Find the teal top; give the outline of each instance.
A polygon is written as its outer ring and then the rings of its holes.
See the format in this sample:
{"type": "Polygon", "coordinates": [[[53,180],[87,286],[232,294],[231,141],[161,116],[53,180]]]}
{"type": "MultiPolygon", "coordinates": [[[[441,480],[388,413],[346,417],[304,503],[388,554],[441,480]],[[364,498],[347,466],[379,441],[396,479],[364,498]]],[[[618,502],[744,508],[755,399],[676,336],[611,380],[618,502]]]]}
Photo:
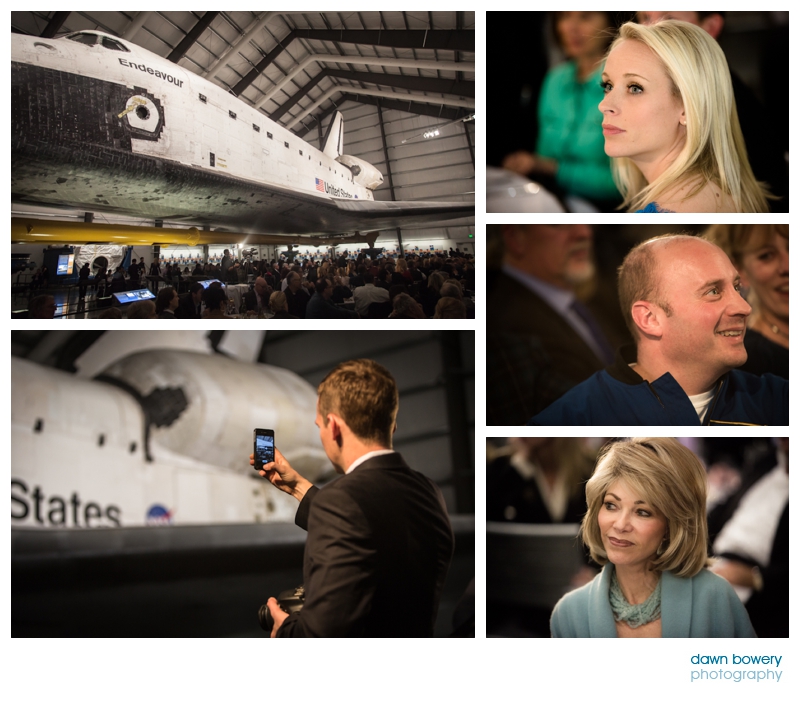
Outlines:
{"type": "MultiPolygon", "coordinates": [[[[737,638],[756,637],[747,612],[730,583],[705,568],[692,578],[679,578],[668,572],[662,572],[661,611],[662,638],[737,638]]],[[[609,598],[611,575],[615,566],[607,564],[600,573],[588,584],[565,595],[555,607],[551,617],[552,637],[605,638],[617,637],[615,621],[609,598]]]]}
{"type": "Polygon", "coordinates": [[[570,61],[552,68],[546,76],[542,88],[538,107],[540,129],[536,152],[542,156],[552,158],[558,161],[556,180],[568,193],[593,199],[620,199],[620,194],[613,180],[609,157],[605,155],[602,128],[603,115],[597,107],[604,97],[601,83],[602,65],[581,84],[577,79],[577,65],[570,61]]]}

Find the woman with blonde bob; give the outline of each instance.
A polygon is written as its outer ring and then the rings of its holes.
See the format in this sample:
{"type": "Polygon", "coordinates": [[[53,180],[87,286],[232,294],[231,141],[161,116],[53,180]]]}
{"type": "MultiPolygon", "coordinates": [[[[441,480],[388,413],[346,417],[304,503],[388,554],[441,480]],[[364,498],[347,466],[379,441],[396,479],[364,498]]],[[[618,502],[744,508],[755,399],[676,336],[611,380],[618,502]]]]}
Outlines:
{"type": "Polygon", "coordinates": [[[551,619],[552,637],[755,637],[749,617],[730,584],[707,569],[706,472],[696,455],[673,438],[635,438],[609,444],[600,454],[595,471],[586,486],[587,511],[581,524],[581,535],[594,560],[605,567],[590,583],[564,596],[555,607],[551,619]]]}
{"type": "Polygon", "coordinates": [[[724,54],[715,40],[702,29],[687,22],[666,20],[649,26],[627,23],[622,26],[618,37],[610,47],[602,78],[605,97],[600,105],[606,154],[612,157],[612,170],[628,211],[649,212],[730,212],[759,213],[768,211],[766,189],[756,181],[749,163],[736,109],[729,69],[724,54]]]}

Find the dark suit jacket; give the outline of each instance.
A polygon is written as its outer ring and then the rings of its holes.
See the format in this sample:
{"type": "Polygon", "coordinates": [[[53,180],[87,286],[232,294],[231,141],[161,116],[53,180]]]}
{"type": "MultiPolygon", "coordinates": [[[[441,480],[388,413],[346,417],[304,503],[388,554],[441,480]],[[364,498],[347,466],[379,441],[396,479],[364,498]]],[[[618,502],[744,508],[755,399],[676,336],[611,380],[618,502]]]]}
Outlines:
{"type": "Polygon", "coordinates": [[[370,458],[354,470],[321,489],[312,488],[303,499],[297,513],[296,524],[308,531],[304,560],[305,605],[301,611],[290,616],[277,632],[278,637],[419,637],[432,636],[440,597],[453,552],[454,540],[443,498],[438,488],[430,479],[408,467],[398,453],[370,458]]]}
{"type": "Polygon", "coordinates": [[[489,334],[493,330],[522,336],[537,335],[551,362],[551,370],[577,385],[605,366],[583,339],[578,335],[564,318],[536,294],[510,277],[501,273],[497,277],[487,302],[489,334]]]}
{"type": "Polygon", "coordinates": [[[181,296],[179,305],[175,312],[175,317],[183,319],[201,318],[201,314],[197,312],[196,308],[189,292],[181,296]]]}

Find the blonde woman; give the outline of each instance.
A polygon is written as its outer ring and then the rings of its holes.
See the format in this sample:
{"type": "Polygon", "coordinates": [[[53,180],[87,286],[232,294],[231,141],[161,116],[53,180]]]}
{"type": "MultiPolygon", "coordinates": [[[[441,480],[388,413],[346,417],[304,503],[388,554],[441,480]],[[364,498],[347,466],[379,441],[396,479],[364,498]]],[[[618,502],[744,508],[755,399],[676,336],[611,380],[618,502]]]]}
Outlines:
{"type": "Polygon", "coordinates": [[[768,211],[766,189],[756,181],[748,160],[736,109],[728,65],[720,47],[704,30],[686,22],[667,20],[649,26],[627,23],[621,27],[619,36],[611,46],[602,76],[605,97],[599,105],[603,118],[602,125],[606,155],[611,156],[614,177],[624,197],[623,207],[636,212],[728,212],[759,213],[768,211]]]}
{"type": "Polygon", "coordinates": [[[752,308],[744,341],[744,346],[747,352],[747,361],[738,369],[757,374],[772,373],[789,380],[789,224],[720,224],[712,226],[703,237],[719,246],[728,256],[740,275],[742,287],[748,290],[746,297],[752,308]]]}
{"type": "Polygon", "coordinates": [[[551,620],[552,637],[646,637],[717,638],[756,637],[747,612],[728,581],[708,570],[706,509],[707,481],[704,467],[694,453],[673,438],[634,438],[610,444],[600,455],[594,473],[586,485],[586,510],[580,533],[594,560],[605,567],[592,581],[562,598],[554,609],[551,620]]]}

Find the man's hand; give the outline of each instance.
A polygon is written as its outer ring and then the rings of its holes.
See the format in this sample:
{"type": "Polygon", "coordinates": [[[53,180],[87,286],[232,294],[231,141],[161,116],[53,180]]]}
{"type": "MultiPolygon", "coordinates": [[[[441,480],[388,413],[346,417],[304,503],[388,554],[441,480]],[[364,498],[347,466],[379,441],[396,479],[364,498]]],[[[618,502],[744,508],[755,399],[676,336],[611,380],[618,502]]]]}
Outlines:
{"type": "MultiPolygon", "coordinates": [[[[276,447],[275,452],[275,461],[264,465],[259,474],[267,479],[277,488],[301,501],[312,484],[293,469],[276,447]]],[[[250,454],[250,465],[255,466],[254,454],[250,454]]]]}
{"type": "Polygon", "coordinates": [[[280,607],[275,597],[270,597],[267,602],[267,606],[274,621],[274,625],[270,635],[271,638],[275,638],[278,630],[289,615],[280,607]]]}

